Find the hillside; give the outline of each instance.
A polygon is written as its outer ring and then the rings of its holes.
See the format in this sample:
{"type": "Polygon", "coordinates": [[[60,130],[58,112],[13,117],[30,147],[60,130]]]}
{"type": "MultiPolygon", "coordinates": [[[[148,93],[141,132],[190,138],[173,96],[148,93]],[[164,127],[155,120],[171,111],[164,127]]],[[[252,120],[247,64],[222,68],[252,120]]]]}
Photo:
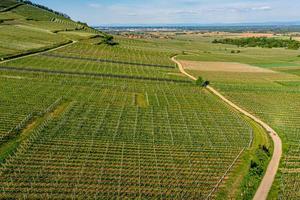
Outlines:
{"type": "Polygon", "coordinates": [[[1,36],[0,41],[0,59],[3,59],[26,53],[36,52],[62,45],[70,43],[75,40],[91,37],[101,33],[81,23],[74,22],[70,19],[52,12],[28,4],[22,3],[12,0],[3,0],[0,4],[0,26],[1,24],[0,33],[1,36]]]}

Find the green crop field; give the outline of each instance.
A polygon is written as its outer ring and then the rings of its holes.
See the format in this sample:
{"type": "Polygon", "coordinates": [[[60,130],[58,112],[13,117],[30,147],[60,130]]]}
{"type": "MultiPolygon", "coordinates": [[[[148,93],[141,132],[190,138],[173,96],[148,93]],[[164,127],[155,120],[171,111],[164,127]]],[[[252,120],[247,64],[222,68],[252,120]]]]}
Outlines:
{"type": "Polygon", "coordinates": [[[111,47],[103,45],[96,45],[90,44],[84,41],[59,50],[41,54],[36,56],[22,59],[3,64],[6,67],[13,67],[23,69],[39,69],[60,71],[69,72],[92,73],[99,74],[97,75],[112,76],[119,75],[124,76],[153,78],[188,81],[188,80],[175,70],[175,64],[170,61],[171,54],[163,52],[155,51],[151,49],[136,49],[128,45],[121,44],[117,47],[111,47]],[[85,55],[81,53],[85,51],[85,55]]]}

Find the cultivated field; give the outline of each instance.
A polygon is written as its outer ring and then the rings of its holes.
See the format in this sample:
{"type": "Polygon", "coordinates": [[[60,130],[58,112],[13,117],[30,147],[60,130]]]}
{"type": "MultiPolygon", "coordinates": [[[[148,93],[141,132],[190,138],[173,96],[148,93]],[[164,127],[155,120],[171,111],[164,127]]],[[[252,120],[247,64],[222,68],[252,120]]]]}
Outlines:
{"type": "Polygon", "coordinates": [[[247,73],[277,73],[274,71],[270,70],[245,64],[240,63],[228,62],[211,62],[191,61],[181,61],[182,65],[185,66],[185,70],[200,71],[220,72],[226,72],[247,73]]]}
{"type": "MultiPolygon", "coordinates": [[[[6,198],[10,197],[27,198],[52,197],[63,198],[82,197],[87,194],[96,198],[138,198],[156,199],[205,198],[213,189],[237,156],[244,148],[248,147],[251,137],[251,128],[238,116],[213,96],[189,84],[177,84],[135,81],[123,81],[116,79],[98,79],[94,80],[90,78],[76,79],[67,77],[60,83],[52,83],[51,79],[42,80],[34,79],[41,84],[48,84],[49,89],[44,87],[43,91],[47,93],[58,87],[56,98],[63,96],[63,101],[51,110],[52,114],[47,117],[33,132],[29,140],[25,140],[18,149],[15,155],[8,159],[1,169],[1,195],[6,198]],[[192,96],[187,95],[190,93],[197,94],[192,96]]],[[[18,83],[30,86],[27,80],[19,79],[18,83]]],[[[18,94],[17,102],[24,98],[18,94]]],[[[3,78],[4,83],[12,79],[3,78]]],[[[6,119],[12,123],[14,119],[6,119]]]]}

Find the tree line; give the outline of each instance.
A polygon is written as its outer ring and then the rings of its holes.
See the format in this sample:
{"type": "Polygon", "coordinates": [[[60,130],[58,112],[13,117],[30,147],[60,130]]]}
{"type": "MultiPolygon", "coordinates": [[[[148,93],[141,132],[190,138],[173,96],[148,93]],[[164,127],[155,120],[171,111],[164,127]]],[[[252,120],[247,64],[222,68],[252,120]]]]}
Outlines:
{"type": "Polygon", "coordinates": [[[38,4],[32,2],[28,0],[18,0],[18,2],[26,4],[42,9],[50,12],[60,16],[64,17],[68,19],[71,19],[70,16],[67,15],[67,14],[56,11],[53,10],[45,6],[38,4]]]}
{"type": "Polygon", "coordinates": [[[300,47],[300,42],[292,39],[291,37],[290,40],[284,39],[279,39],[263,37],[251,37],[249,38],[241,38],[235,39],[231,38],[221,39],[216,39],[211,43],[219,44],[227,44],[236,45],[240,47],[253,47],[272,48],[285,48],[289,49],[298,50],[300,47]]]}

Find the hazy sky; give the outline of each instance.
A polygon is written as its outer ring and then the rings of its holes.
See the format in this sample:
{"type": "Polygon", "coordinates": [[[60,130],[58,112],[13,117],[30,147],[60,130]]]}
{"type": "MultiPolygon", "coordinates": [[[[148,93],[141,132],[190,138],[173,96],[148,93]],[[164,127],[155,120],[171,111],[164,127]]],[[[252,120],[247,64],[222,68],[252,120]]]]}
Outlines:
{"type": "Polygon", "coordinates": [[[161,24],[184,23],[199,23],[203,24],[216,23],[228,23],[251,22],[290,21],[300,21],[300,0],[31,0],[34,2],[42,4],[59,11],[64,12],[76,20],[87,22],[91,25],[118,24],[161,24]]]}

